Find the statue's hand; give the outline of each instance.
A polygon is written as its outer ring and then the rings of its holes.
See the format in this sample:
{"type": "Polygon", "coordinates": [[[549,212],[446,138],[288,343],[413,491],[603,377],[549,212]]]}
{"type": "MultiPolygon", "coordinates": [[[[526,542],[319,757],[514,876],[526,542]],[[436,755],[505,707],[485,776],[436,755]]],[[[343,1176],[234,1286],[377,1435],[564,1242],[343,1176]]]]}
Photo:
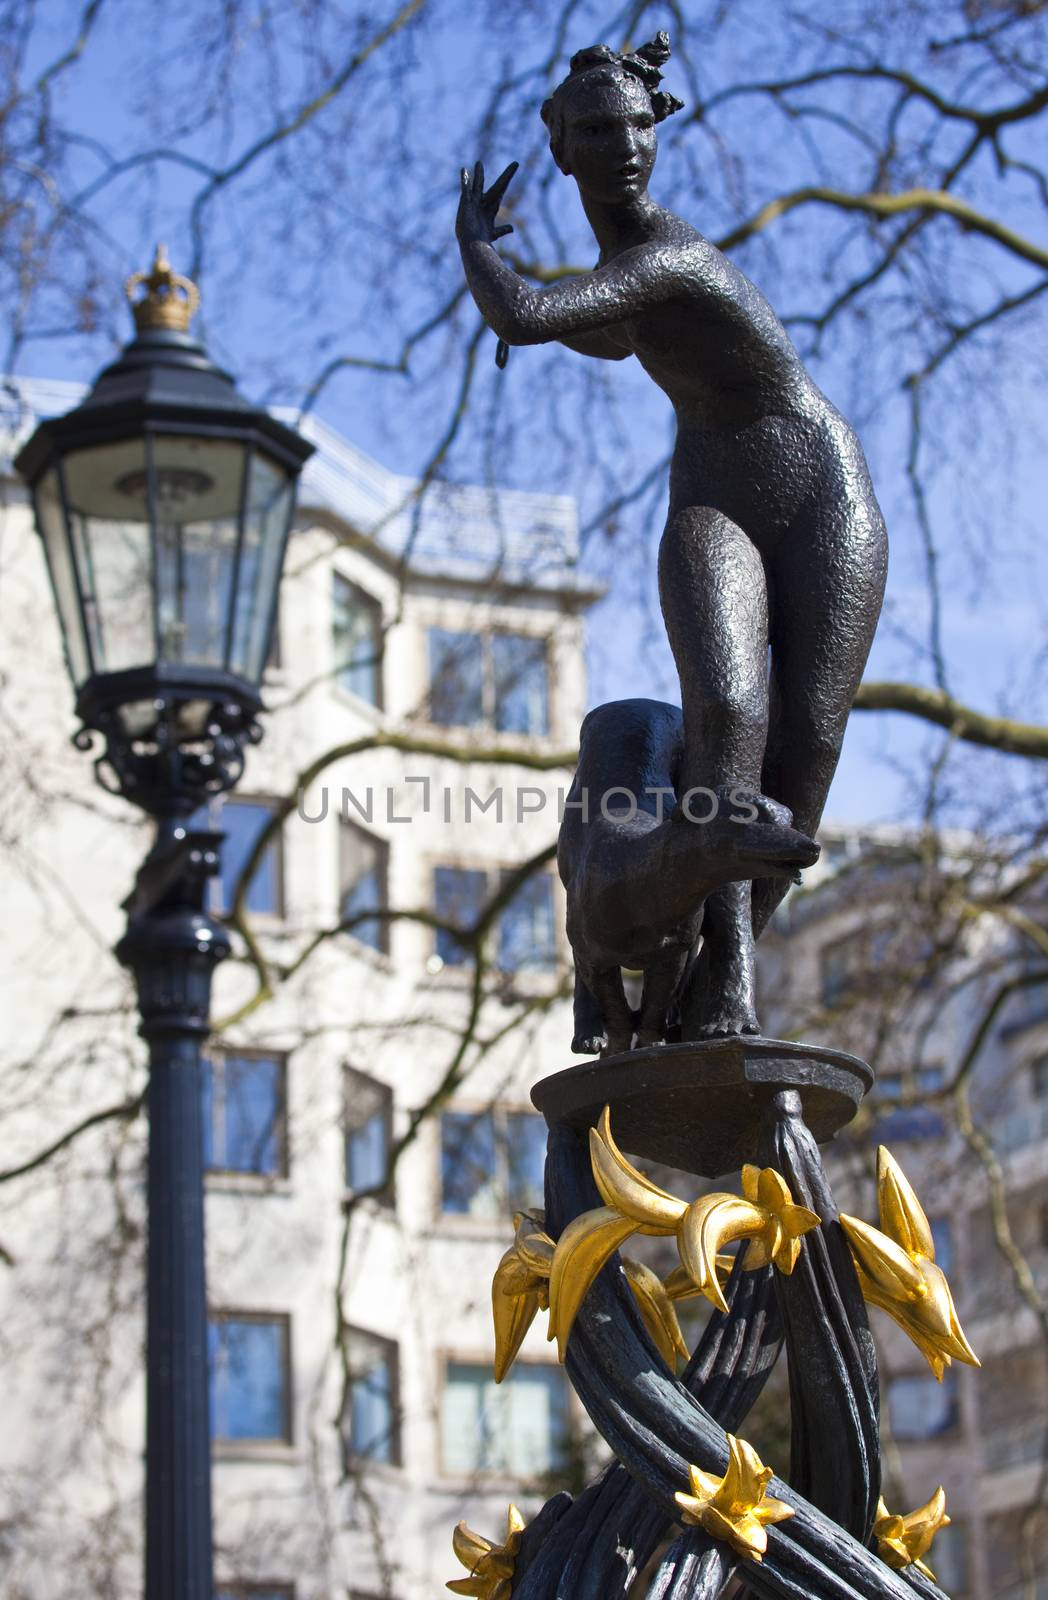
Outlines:
{"type": "Polygon", "coordinates": [[[518,163],[514,162],[509,165],[486,193],[484,189],[484,172],[482,163],[477,162],[471,175],[465,167],[461,171],[461,192],[455,231],[460,244],[475,242],[491,243],[513,231],[510,225],[497,226],[495,221],[505,192],[518,168],[518,163]]]}

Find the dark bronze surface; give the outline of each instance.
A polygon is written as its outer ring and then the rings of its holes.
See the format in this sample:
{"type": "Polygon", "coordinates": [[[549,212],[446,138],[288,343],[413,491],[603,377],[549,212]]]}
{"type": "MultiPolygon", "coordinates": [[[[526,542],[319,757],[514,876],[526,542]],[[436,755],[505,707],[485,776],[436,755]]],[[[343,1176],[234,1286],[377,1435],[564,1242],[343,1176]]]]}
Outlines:
{"type": "Polygon", "coordinates": [[[805,1122],[817,1141],[824,1143],[850,1121],[874,1077],[869,1067],[856,1056],[818,1046],[753,1037],[740,1037],[633,1050],[574,1066],[541,1080],[532,1091],[532,1100],[551,1126],[562,1123],[580,1132],[595,1125],[606,1104],[613,1107],[612,1128],[618,1147],[641,1159],[658,1162],[711,1178],[758,1160],[761,1122],[769,1099],[777,1090],[790,1088],[799,1091],[805,1122]]]}

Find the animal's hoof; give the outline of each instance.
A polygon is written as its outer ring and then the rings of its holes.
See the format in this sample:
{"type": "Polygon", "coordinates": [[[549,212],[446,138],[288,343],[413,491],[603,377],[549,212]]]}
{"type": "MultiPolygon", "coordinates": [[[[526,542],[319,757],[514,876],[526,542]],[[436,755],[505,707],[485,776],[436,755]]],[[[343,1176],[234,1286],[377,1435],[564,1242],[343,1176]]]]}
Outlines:
{"type": "Polygon", "coordinates": [[[607,1035],[577,1035],[572,1039],[571,1052],[583,1055],[600,1055],[606,1051],[608,1044],[607,1035]]]}
{"type": "Polygon", "coordinates": [[[736,1024],[727,1020],[712,1020],[707,1023],[701,1024],[696,1031],[698,1039],[714,1039],[744,1036],[759,1036],[761,1031],[756,1021],[747,1020],[736,1024]]]}

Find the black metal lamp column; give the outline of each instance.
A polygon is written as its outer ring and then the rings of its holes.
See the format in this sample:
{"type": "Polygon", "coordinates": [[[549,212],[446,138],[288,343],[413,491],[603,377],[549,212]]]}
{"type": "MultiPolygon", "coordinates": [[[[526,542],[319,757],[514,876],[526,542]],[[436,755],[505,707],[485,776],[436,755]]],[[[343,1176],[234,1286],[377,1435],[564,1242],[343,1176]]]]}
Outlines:
{"type": "Polygon", "coordinates": [[[187,330],[199,297],[194,284],[172,272],[161,248],[151,271],[128,280],[138,334],[74,412],[42,422],[15,462],[32,490],[82,725],[74,740],[82,750],[103,742],[94,764],[99,781],[157,818],[157,835],[125,904],[129,922],[115,954],[134,974],[149,1057],[146,1516],[146,1600],[213,1600],[209,1393],[202,1155],[202,1048],[208,1035],[212,971],[229,952],[229,939],[207,910],[207,887],[218,868],[221,835],[188,820],[208,798],[234,787],[243,769],[245,746],[259,740],[260,684],[271,641],[279,580],[294,508],[296,478],[313,447],[246,400],[187,330]]]}

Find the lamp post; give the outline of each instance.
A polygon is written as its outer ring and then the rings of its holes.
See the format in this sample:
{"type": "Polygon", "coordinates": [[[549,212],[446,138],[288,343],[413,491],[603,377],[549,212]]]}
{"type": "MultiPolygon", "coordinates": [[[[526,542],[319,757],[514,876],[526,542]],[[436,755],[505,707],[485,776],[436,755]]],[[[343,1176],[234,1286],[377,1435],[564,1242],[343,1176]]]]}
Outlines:
{"type": "Polygon", "coordinates": [[[231,948],[224,930],[206,911],[207,883],[218,869],[221,834],[187,824],[200,803],[235,786],[243,769],[245,746],[259,741],[260,683],[270,647],[280,574],[293,515],[297,477],[313,447],[243,397],[188,330],[199,298],[195,285],[172,271],[161,246],[151,270],[127,280],[137,334],[74,411],[40,423],[15,462],[31,489],[76,697],[78,748],[93,749],[98,780],[156,818],[156,836],[125,905],[129,922],[115,953],[135,977],[149,1060],[146,1517],[146,1600],[212,1600],[210,1457],[201,1118],[202,1048],[208,1034],[212,973],[231,948]]]}

